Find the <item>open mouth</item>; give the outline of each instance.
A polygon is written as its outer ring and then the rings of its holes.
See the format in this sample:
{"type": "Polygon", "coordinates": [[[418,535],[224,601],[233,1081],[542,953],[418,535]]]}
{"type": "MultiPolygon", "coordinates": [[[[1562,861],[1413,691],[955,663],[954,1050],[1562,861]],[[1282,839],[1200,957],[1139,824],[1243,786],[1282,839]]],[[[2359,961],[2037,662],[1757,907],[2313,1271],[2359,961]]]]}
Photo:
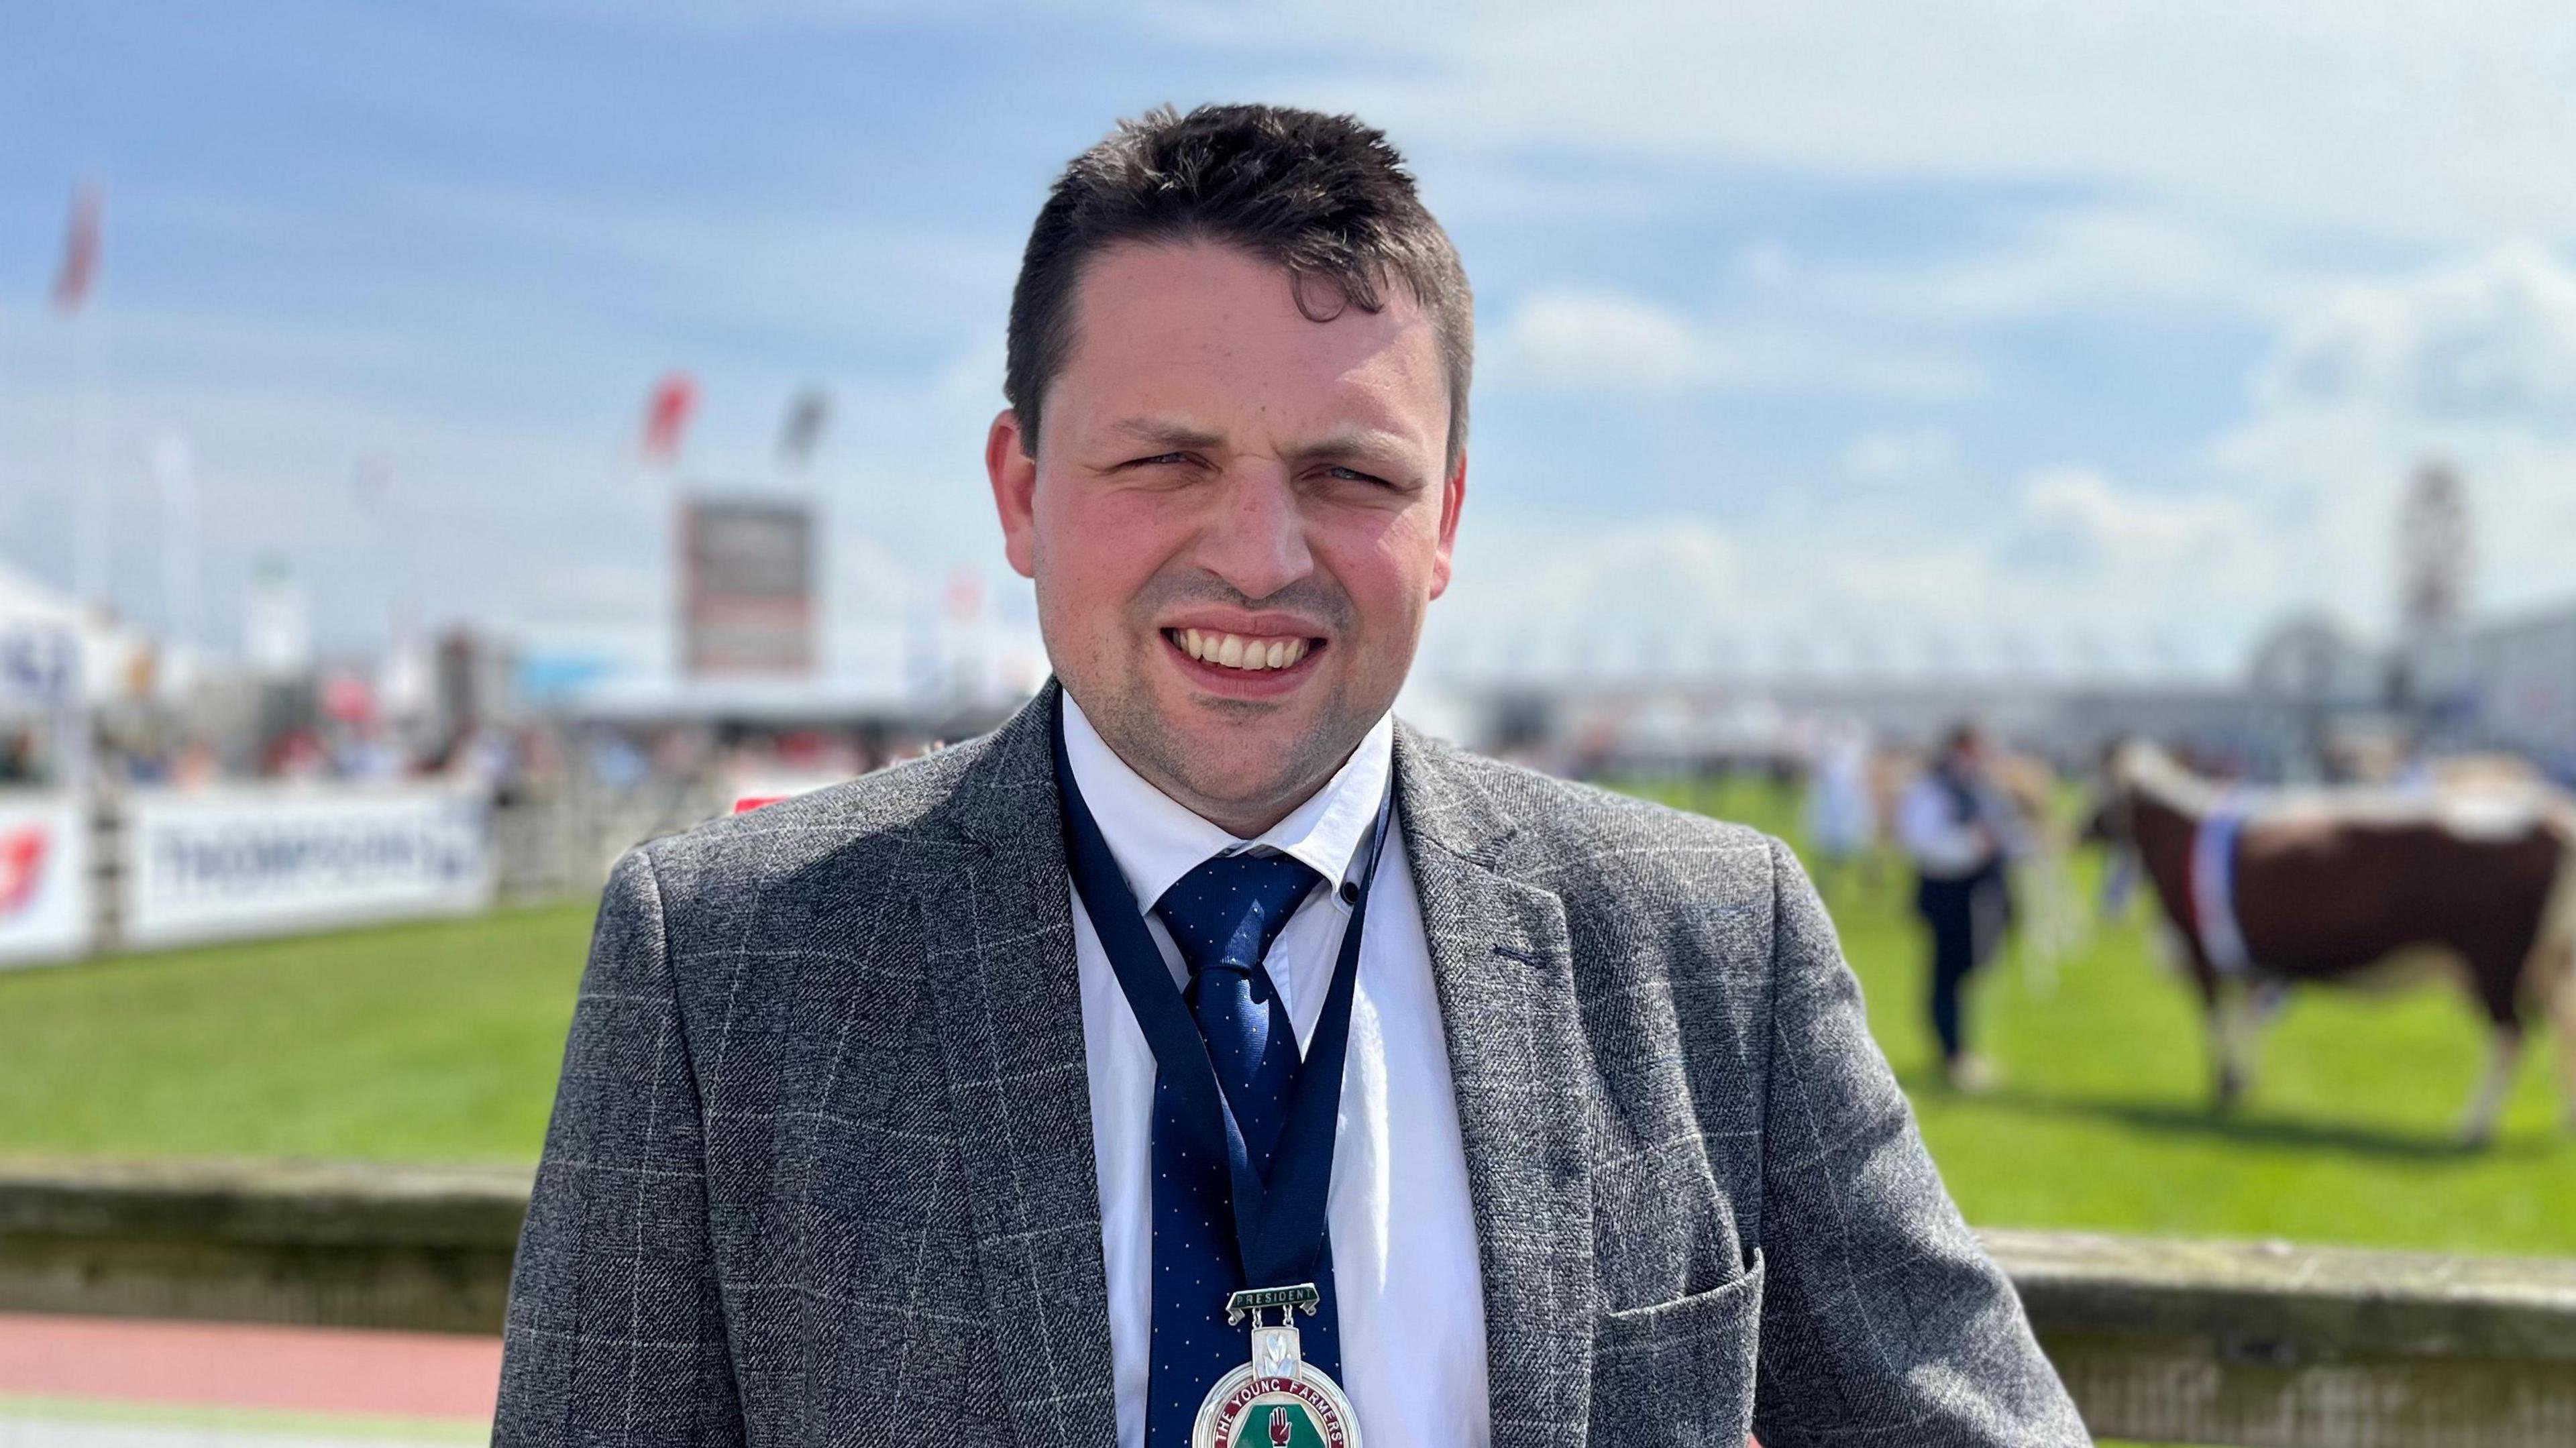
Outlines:
{"type": "Polygon", "coordinates": [[[1308,637],[1253,636],[1194,628],[1163,629],[1165,638],[1186,657],[1210,668],[1246,674],[1292,670],[1327,646],[1325,639],[1308,637]]]}

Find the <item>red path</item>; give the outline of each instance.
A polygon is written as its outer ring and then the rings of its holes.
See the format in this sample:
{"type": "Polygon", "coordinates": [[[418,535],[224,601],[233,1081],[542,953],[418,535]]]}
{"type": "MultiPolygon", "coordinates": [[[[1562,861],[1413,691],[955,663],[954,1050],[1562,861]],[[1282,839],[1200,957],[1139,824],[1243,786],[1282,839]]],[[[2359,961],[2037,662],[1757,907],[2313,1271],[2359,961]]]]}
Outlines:
{"type": "Polygon", "coordinates": [[[501,1351],[499,1339],[410,1333],[0,1314],[0,1393],[114,1403],[268,1409],[300,1412],[488,1422],[495,1406],[501,1351]]]}

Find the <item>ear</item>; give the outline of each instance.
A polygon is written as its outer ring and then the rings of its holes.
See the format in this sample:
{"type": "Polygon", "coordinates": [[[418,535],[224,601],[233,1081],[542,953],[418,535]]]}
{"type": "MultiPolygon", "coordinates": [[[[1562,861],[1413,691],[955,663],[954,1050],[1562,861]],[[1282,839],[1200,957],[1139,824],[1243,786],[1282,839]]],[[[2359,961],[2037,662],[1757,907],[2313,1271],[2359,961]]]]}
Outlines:
{"type": "Polygon", "coordinates": [[[996,416],[988,434],[986,461],[997,512],[1004,535],[1006,559],[1022,577],[1034,577],[1034,498],[1038,466],[1014,410],[1005,409],[996,416]]]}
{"type": "Polygon", "coordinates": [[[1467,487],[1467,457],[1463,448],[1456,464],[1443,484],[1434,567],[1429,597],[1436,600],[1444,594],[1451,579],[1454,544],[1467,487]]]}

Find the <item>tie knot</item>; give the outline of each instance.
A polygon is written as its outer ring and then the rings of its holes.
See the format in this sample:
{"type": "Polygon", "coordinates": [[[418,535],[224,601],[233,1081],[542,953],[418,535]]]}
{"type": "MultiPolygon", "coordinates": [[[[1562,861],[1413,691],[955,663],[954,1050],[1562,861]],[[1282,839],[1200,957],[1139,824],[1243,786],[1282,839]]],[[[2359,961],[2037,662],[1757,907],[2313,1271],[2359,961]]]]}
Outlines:
{"type": "Polygon", "coordinates": [[[1319,877],[1310,867],[1286,855],[1241,853],[1215,856],[1197,866],[1171,887],[1155,905],[1193,975],[1209,965],[1231,964],[1248,971],[1259,963],[1303,896],[1319,877]]]}

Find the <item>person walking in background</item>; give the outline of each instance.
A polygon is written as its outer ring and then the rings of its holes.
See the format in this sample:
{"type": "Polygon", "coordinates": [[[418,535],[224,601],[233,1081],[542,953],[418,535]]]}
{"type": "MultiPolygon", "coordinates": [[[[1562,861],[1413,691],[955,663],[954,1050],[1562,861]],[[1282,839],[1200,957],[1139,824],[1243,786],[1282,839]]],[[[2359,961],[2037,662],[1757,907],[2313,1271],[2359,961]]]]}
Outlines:
{"type": "Polygon", "coordinates": [[[1817,863],[1819,880],[1829,891],[1857,868],[1864,888],[1875,891],[1880,818],[1871,783],[1872,746],[1868,728],[1856,719],[1836,719],[1820,731],[1813,760],[1806,809],[1807,840],[1817,863]]]}
{"type": "Polygon", "coordinates": [[[1898,808],[1897,836],[1917,875],[1916,905],[1931,939],[1929,1012],[1940,1045],[1944,1078],[1957,1090],[1976,1092],[1992,1086],[1991,1065],[1965,1048],[1961,996],[1968,977],[1992,955],[2011,920],[2008,862],[2018,831],[2011,808],[1988,777],[1985,742],[1975,726],[1963,724],[1950,731],[1936,760],[1909,787],[1898,808]]]}

